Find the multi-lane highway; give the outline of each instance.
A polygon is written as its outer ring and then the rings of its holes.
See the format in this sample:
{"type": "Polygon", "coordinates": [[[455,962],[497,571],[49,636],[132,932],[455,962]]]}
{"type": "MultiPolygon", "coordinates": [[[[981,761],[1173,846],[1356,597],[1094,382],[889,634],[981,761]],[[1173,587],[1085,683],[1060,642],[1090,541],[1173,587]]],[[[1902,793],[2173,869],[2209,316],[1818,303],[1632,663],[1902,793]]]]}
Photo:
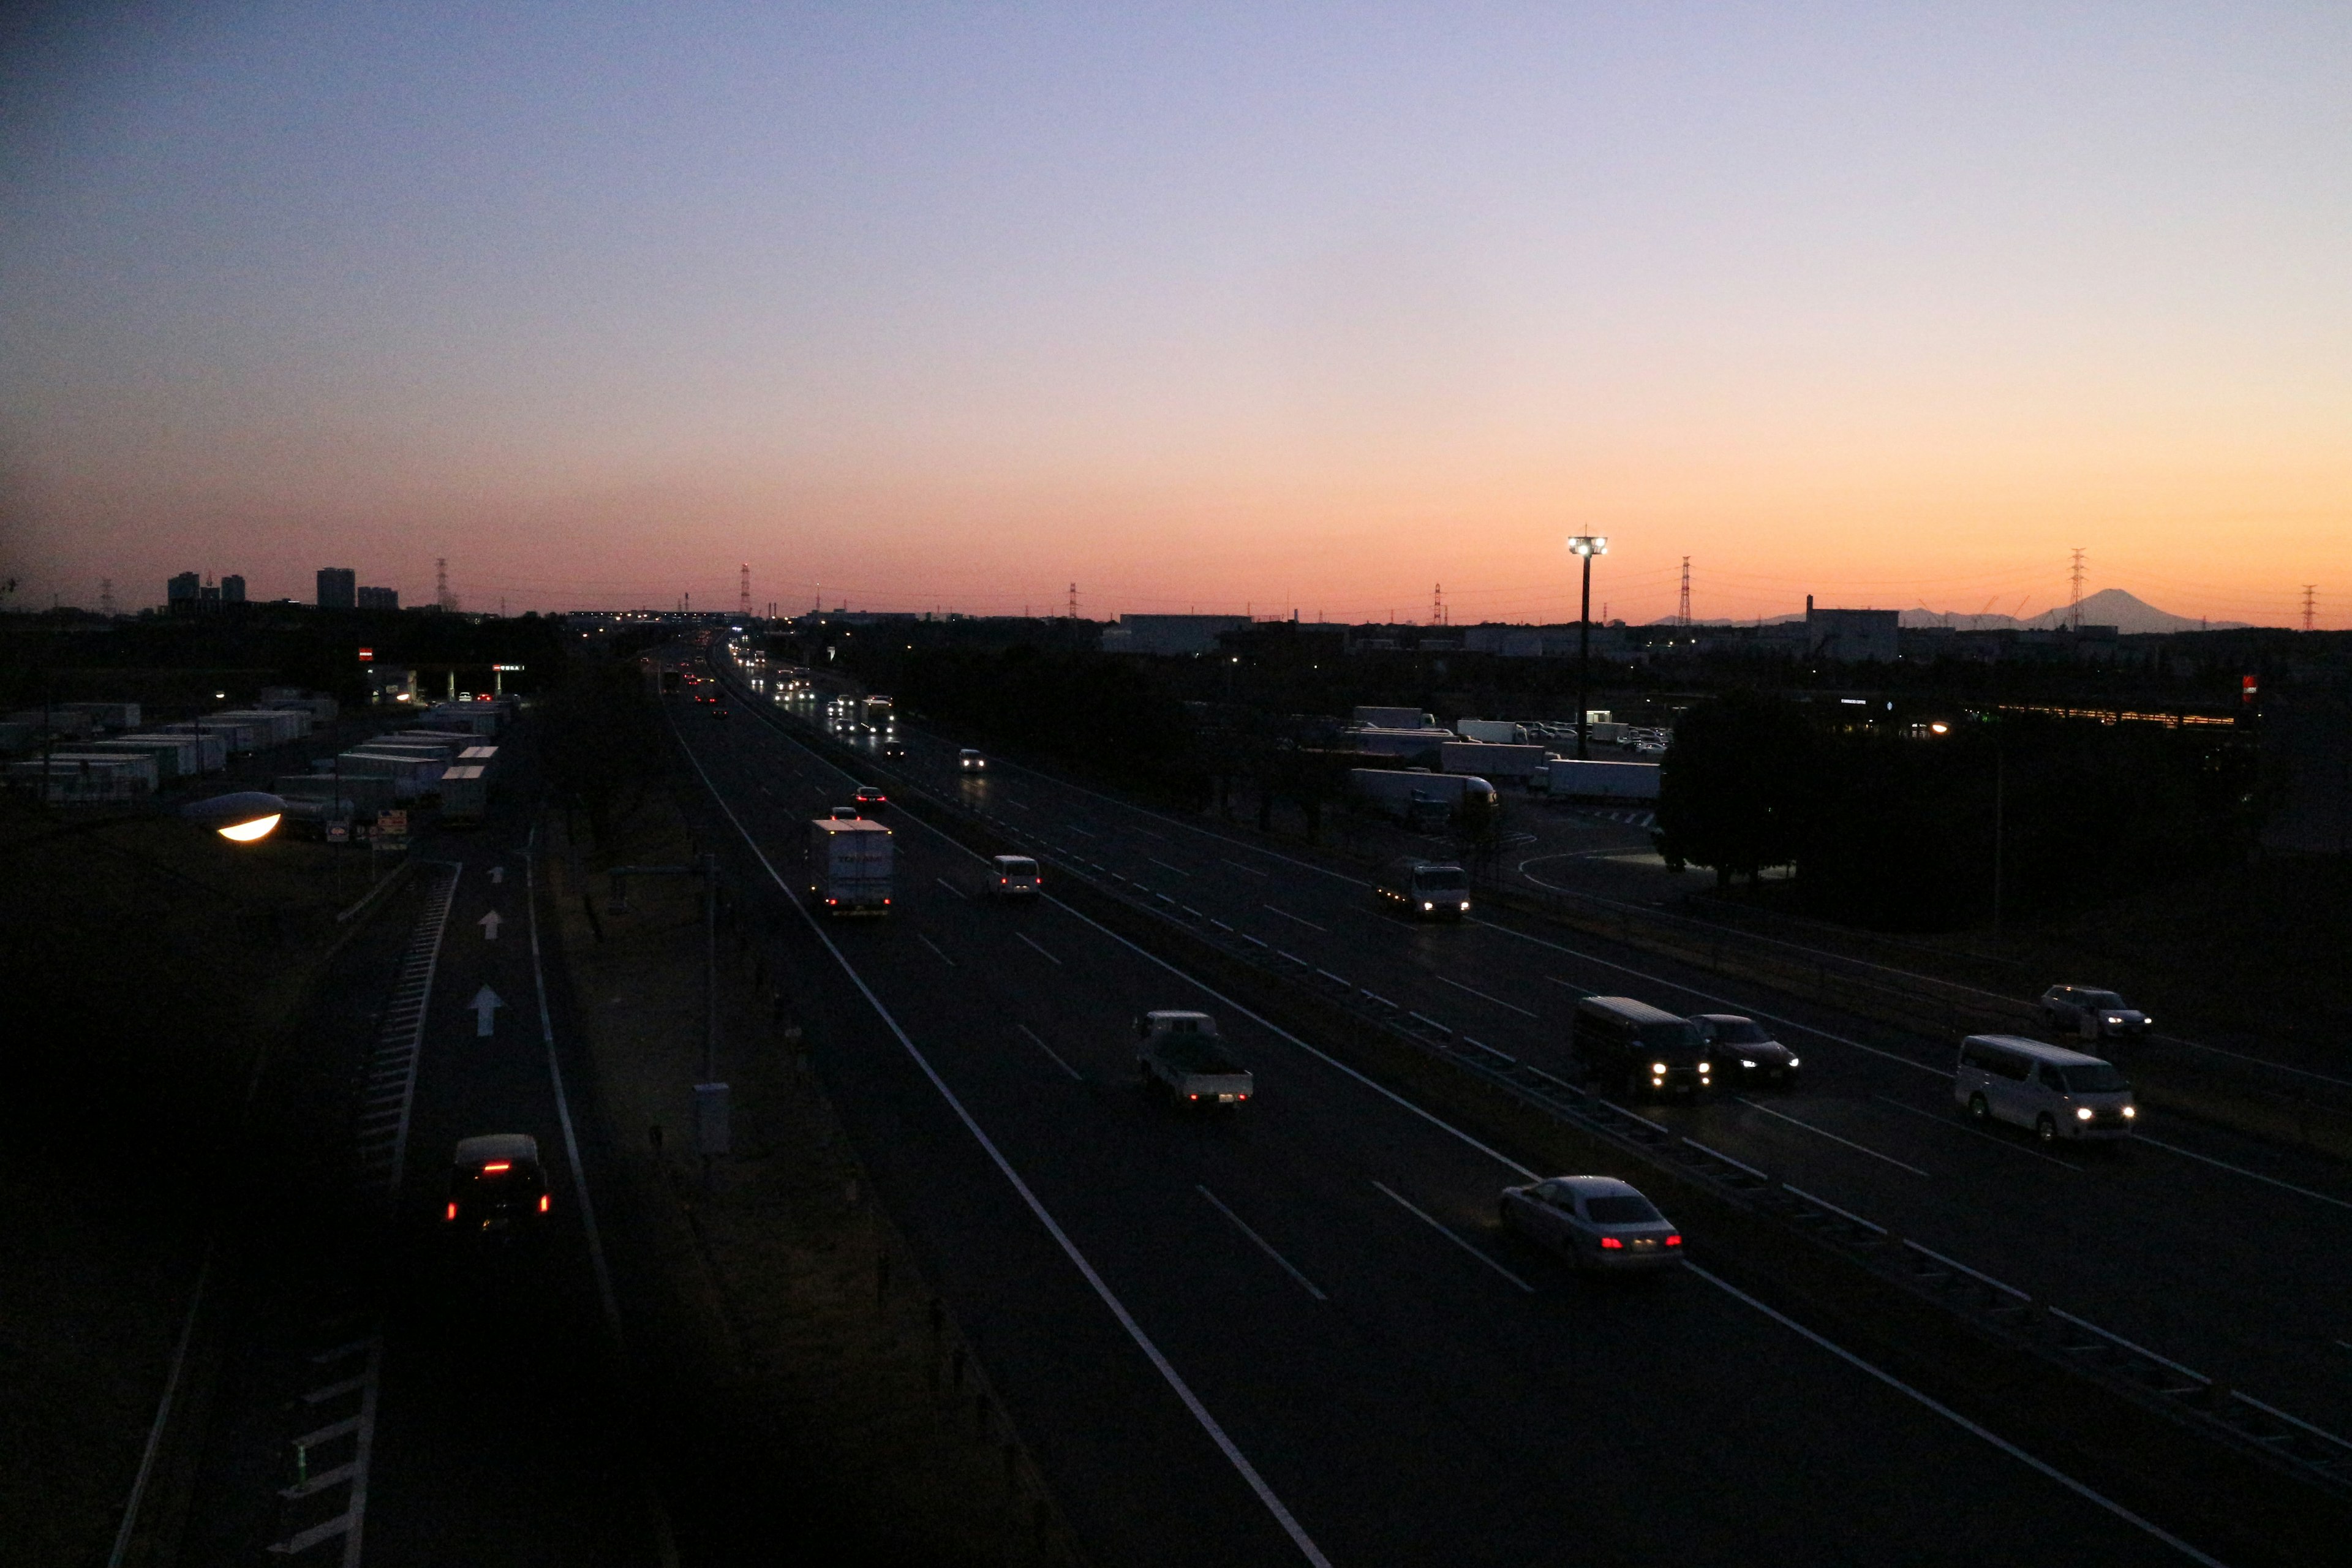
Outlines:
{"type": "MultiPolygon", "coordinates": [[[[838,998],[826,1069],[900,1220],[982,1347],[1075,1527],[1106,1562],[1944,1561],[2179,1561],[2186,1549],[2072,1479],[1929,1402],[1699,1267],[1632,1289],[1591,1289],[1497,1229],[1496,1192],[1528,1173],[1507,1158],[1246,1014],[1061,904],[1003,909],[983,900],[976,858],[918,823],[898,824],[899,899],[888,921],[825,926],[818,957],[838,998]],[[1204,1122],[1162,1113],[1135,1091],[1129,1020],[1145,1006],[1202,1006],[1216,1014],[1260,1086],[1248,1114],[1204,1122]]],[[[1580,946],[1494,924],[1438,931],[1387,922],[1349,878],[1002,766],[967,784],[944,743],[912,735],[908,770],[1082,855],[1386,988],[1402,1002],[1534,1054],[1579,991],[1651,989],[1580,946]]],[[[1988,1143],[1980,1152],[1934,1101],[1929,1054],[1874,1044],[1822,1060],[1807,1043],[1820,1085],[1788,1101],[1700,1109],[1828,1185],[1846,1161],[1895,1161],[1930,1214],[1966,1206],[1943,1190],[1979,1184],[2011,1225],[2076,1228],[2067,1199],[2028,1199],[2034,1177],[2098,1188],[2105,1169],[1988,1143]],[[1886,1094],[1883,1123],[1845,1107],[1886,1094]]],[[[677,701],[671,714],[719,832],[782,902],[797,901],[803,823],[844,800],[854,782],[771,723],[714,721],[709,707],[677,701]]]]}
{"type": "Polygon", "coordinates": [[[1734,1080],[1706,1103],[1643,1105],[1652,1118],[2054,1305],[2330,1431],[2352,1436],[2352,1186],[2336,1163],[2145,1109],[2140,1134],[2129,1147],[2042,1147],[2010,1129],[1972,1127],[1952,1100],[1953,1041],[1920,1036],[1609,942],[1490,909],[1460,925],[1417,924],[1380,903],[1360,873],[1119,801],[996,757],[983,776],[959,771],[953,742],[907,728],[902,769],[937,795],[964,800],[1042,846],[1192,907],[1486,1044],[1555,1072],[1569,1072],[1569,1014],[1581,994],[1629,994],[1677,1013],[1746,1013],[1772,1024],[1803,1061],[1803,1088],[1794,1095],[1744,1089],[1734,1080]]]}

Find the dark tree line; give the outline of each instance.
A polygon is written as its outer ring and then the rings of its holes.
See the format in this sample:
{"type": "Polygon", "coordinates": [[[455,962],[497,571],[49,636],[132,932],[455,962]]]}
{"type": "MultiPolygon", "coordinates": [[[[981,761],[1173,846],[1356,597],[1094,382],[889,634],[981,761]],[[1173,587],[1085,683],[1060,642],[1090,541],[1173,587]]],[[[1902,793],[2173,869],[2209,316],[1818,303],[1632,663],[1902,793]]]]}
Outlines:
{"type": "Polygon", "coordinates": [[[2026,921],[2071,910],[2245,858],[2260,826],[2255,761],[2229,731],[2102,724],[2013,715],[1954,723],[1947,734],[1924,736],[1879,725],[1823,723],[1776,698],[1736,692],[1701,704],[1684,717],[1663,770],[1656,842],[1670,864],[1712,868],[1722,889],[1767,867],[1794,866],[1793,901],[1813,914],[1882,929],[1948,930],[1991,917],[1998,834],[2003,916],[2026,921]]]}

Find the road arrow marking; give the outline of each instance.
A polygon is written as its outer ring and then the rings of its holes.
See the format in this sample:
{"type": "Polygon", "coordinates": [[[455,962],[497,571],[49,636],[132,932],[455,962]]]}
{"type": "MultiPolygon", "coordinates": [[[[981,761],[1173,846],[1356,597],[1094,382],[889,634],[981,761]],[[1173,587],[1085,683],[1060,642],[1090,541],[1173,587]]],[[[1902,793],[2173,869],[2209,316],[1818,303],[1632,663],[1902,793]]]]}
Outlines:
{"type": "Polygon", "coordinates": [[[482,926],[487,940],[496,942],[502,917],[495,910],[490,910],[478,923],[482,926]]]}
{"type": "Polygon", "coordinates": [[[504,869],[503,866],[492,866],[488,871],[489,879],[495,885],[503,883],[504,869]]]}
{"type": "Polygon", "coordinates": [[[467,1005],[477,1014],[478,1037],[488,1037],[493,1035],[493,1011],[507,1005],[485,984],[467,1005]]]}

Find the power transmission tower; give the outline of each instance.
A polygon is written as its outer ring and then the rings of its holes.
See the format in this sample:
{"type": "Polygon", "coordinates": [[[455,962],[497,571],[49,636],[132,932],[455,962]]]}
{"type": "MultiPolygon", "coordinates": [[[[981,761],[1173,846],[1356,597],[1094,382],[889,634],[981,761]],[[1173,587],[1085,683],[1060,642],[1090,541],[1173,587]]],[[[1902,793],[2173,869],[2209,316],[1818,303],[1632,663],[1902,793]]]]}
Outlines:
{"type": "Polygon", "coordinates": [[[1430,624],[1433,626],[1442,625],[1444,621],[1444,612],[1442,594],[1442,584],[1433,585],[1432,610],[1430,624]]]}
{"type": "Polygon", "coordinates": [[[1690,557],[1682,557],[1679,602],[1677,615],[1678,624],[1685,628],[1690,626],[1692,617],[1690,594],[1690,557]]]}
{"type": "Polygon", "coordinates": [[[2315,584],[2306,584],[2303,587],[2302,630],[2308,632],[2315,630],[2315,584]]]}
{"type": "Polygon", "coordinates": [[[1074,623],[1078,617],[1077,591],[1074,581],[1068,586],[1066,618],[1074,623]]]}
{"type": "Polygon", "coordinates": [[[451,607],[450,595],[448,586],[446,558],[436,558],[436,603],[440,609],[446,612],[451,607]]]}
{"type": "MultiPolygon", "coordinates": [[[[110,578],[101,578],[100,602],[101,614],[110,619],[113,617],[116,612],[110,578]]],[[[2306,593],[2305,628],[2309,629],[2310,619],[2308,590],[2306,593]]]]}
{"type": "Polygon", "coordinates": [[[751,612],[749,570],[748,563],[739,565],[739,616],[749,619],[751,612]]]}
{"type": "Polygon", "coordinates": [[[2072,551],[2071,583],[2071,625],[2073,629],[2079,632],[2081,628],[2081,605],[2085,572],[2084,548],[2076,547],[2072,551]]]}

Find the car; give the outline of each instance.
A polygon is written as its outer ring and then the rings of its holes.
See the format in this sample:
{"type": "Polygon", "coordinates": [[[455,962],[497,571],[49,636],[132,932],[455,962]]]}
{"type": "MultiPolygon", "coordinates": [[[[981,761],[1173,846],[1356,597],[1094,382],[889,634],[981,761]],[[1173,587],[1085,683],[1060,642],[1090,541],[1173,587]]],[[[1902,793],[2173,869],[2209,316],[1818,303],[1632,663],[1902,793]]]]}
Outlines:
{"type": "Polygon", "coordinates": [[[1172,1105],[1198,1110],[1234,1110],[1249,1101],[1255,1091],[1254,1074],[1237,1061],[1221,1040],[1213,1018],[1198,1011],[1169,1009],[1148,1012],[1136,1019],[1137,1067],[1140,1087],[1172,1105]]]}
{"type": "Polygon", "coordinates": [[[722,721],[730,719],[731,715],[730,710],[723,704],[719,704],[714,707],[712,715],[714,719],[722,721]]]}
{"type": "Polygon", "coordinates": [[[1696,1025],[1720,1075],[1733,1087],[1767,1084],[1788,1089],[1797,1088],[1801,1059],[1786,1046],[1777,1041],[1769,1030],[1747,1016],[1720,1014],[1692,1015],[1691,1022],[1696,1025]]]}
{"type": "Polygon", "coordinates": [[[904,760],[907,755],[907,750],[903,742],[894,740],[885,742],[880,750],[880,755],[885,760],[904,760]]]}
{"type": "Polygon", "coordinates": [[[829,818],[835,820],[859,820],[862,815],[857,806],[844,806],[829,807],[829,818]]]}
{"type": "Polygon", "coordinates": [[[1698,1028],[1689,1020],[1633,998],[1589,994],[1579,1002],[1571,1021],[1570,1053],[1588,1079],[1625,1096],[1683,1093],[1696,1097],[1713,1087],[1714,1064],[1698,1028]]]}
{"type": "Polygon", "coordinates": [[[1570,1175],[1504,1189],[1499,1200],[1499,1216],[1505,1227],[1567,1260],[1572,1267],[1603,1272],[1639,1272],[1670,1267],[1681,1261],[1683,1239],[1678,1230],[1633,1185],[1616,1178],[1596,1175],[1570,1175]]]}
{"type": "Polygon", "coordinates": [[[2050,987],[2038,1001],[2042,1021],[2046,1033],[2073,1035],[2086,1039],[2136,1039],[2145,1037],[2152,1027],[2153,1018],[2128,1005],[2118,993],[2103,988],[2062,984],[2050,987]]]}
{"type": "Polygon", "coordinates": [[[854,792],[853,800],[861,812],[869,808],[878,808],[887,805],[887,795],[881,787],[868,784],[860,786],[854,792]]]}
{"type": "Polygon", "coordinates": [[[988,763],[982,753],[973,748],[961,748],[958,758],[960,772],[971,772],[985,771],[988,763]]]}
{"type": "Polygon", "coordinates": [[[459,1141],[455,1149],[443,1217],[444,1224],[467,1234],[509,1237],[536,1227],[550,1212],[551,1205],[536,1139],[526,1133],[477,1135],[459,1141]]]}
{"type": "Polygon", "coordinates": [[[1971,1121],[1982,1125],[2000,1121],[2032,1130],[2039,1142],[2048,1145],[2063,1140],[2114,1142],[2126,1139],[2135,1130],[2137,1112],[2130,1083],[2112,1063],[2077,1051],[2018,1036],[1969,1036],[1961,1044],[1954,1081],[1954,1098],[1971,1121]]]}
{"type": "Polygon", "coordinates": [[[992,858],[988,890],[992,897],[1002,900],[1025,900],[1036,898],[1042,889],[1042,877],[1036,860],[1024,856],[1001,855],[992,858]]]}

